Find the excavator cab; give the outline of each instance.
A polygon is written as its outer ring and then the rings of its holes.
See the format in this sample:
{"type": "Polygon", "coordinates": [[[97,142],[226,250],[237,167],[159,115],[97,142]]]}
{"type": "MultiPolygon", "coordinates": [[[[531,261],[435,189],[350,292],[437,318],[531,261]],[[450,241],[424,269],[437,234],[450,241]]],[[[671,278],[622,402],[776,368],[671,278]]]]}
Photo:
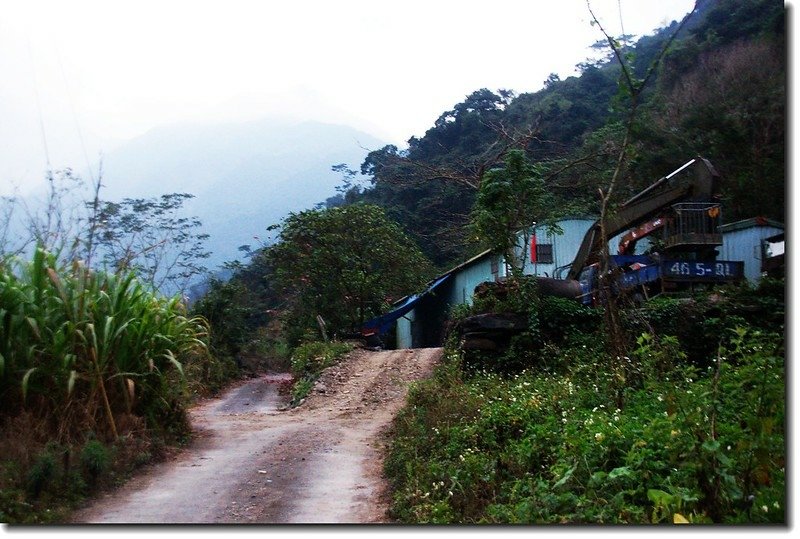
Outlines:
{"type": "Polygon", "coordinates": [[[708,259],[718,246],[722,246],[722,234],[718,231],[721,223],[721,204],[712,202],[682,202],[672,206],[671,218],[667,220],[664,233],[663,244],[665,252],[693,252],[698,253],[697,259],[708,259]]]}

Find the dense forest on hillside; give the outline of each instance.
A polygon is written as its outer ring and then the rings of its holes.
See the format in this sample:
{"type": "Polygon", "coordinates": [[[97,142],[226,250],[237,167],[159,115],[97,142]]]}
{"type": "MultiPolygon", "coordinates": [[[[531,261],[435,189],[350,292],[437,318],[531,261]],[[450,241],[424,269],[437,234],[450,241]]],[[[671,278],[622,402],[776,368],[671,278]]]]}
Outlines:
{"type": "MultiPolygon", "coordinates": [[[[443,271],[488,247],[469,224],[483,174],[503,163],[510,151],[521,150],[542,175],[555,217],[571,215],[600,215],[598,188],[604,187],[612,175],[622,140],[628,102],[620,86],[621,69],[610,48],[601,41],[595,47],[605,55],[578,64],[579,74],[562,80],[552,74],[539,91],[517,94],[511,90],[477,89],[438,117],[423,137],[411,137],[405,149],[390,145],[371,152],[361,164],[337,164],[333,168],[344,175],[340,193],[319,205],[328,208],[357,204],[377,205],[414,241],[436,270],[443,271]],[[370,179],[366,187],[353,180],[359,170],[370,179]]],[[[774,0],[702,0],[671,42],[680,25],[679,21],[635,41],[626,35],[617,39],[637,77],[642,77],[669,43],[640,102],[621,180],[610,203],[613,207],[699,154],[711,161],[723,179],[723,223],[762,215],[783,222],[785,211],[785,130],[786,88],[785,17],[783,4],[774,0]]],[[[263,324],[264,310],[287,306],[290,299],[271,289],[269,245],[248,251],[249,263],[235,265],[232,280],[216,283],[204,303],[214,302],[238,289],[248,290],[236,308],[235,329],[218,328],[218,332],[248,334],[263,324]]]]}
{"type": "MultiPolygon", "coordinates": [[[[411,137],[407,150],[388,145],[369,154],[360,170],[371,177],[372,185],[353,199],[382,205],[419,243],[424,253],[442,268],[462,260],[480,247],[471,242],[464,228],[483,172],[500,162],[508,149],[523,148],[533,162],[545,165],[548,188],[558,197],[563,213],[598,214],[597,188],[606,184],[621,138],[621,122],[627,102],[618,95],[619,65],[611,54],[578,65],[581,74],[561,80],[553,74],[538,92],[517,94],[510,90],[478,89],[439,117],[422,138],[411,137]]],[[[708,158],[724,177],[724,220],[729,222],[760,215],[784,221],[785,59],[784,4],[774,1],[707,1],[701,2],[658,68],[657,79],[647,90],[635,128],[634,150],[615,200],[622,201],[698,154],[708,158]]],[[[675,23],[635,42],[623,42],[638,76],[642,76],[679,24],[675,23]]]]}

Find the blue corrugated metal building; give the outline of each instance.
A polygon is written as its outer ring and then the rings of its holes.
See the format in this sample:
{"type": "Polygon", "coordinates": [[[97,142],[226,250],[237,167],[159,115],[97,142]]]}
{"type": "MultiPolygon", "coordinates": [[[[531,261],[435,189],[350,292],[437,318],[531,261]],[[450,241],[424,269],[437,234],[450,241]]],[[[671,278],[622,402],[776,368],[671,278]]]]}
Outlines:
{"type": "MultiPolygon", "coordinates": [[[[596,222],[596,218],[582,217],[566,217],[556,223],[560,230],[554,232],[543,226],[534,228],[534,232],[520,233],[520,244],[517,249],[517,256],[524,261],[523,273],[527,275],[535,275],[547,277],[563,278],[562,270],[570,265],[574,259],[587,231],[592,224],[596,222]]],[[[616,252],[620,237],[614,237],[609,242],[609,246],[612,252],[616,252]]],[[[645,239],[637,246],[637,250],[644,249],[648,243],[645,239]]]]}
{"type": "MultiPolygon", "coordinates": [[[[471,304],[475,287],[484,282],[500,280],[510,273],[503,256],[489,251],[485,251],[438,277],[426,291],[398,302],[396,310],[386,315],[384,322],[395,323],[397,348],[411,348],[441,345],[447,320],[453,305],[471,304]]],[[[520,234],[520,245],[517,250],[518,257],[524,261],[524,274],[561,278],[565,276],[564,269],[573,261],[587,231],[596,219],[585,217],[568,217],[557,222],[560,233],[551,232],[543,226],[520,234]],[[535,234],[535,242],[530,240],[535,234]]],[[[761,265],[763,257],[763,240],[784,231],[783,224],[760,217],[720,226],[723,242],[718,254],[719,259],[745,261],[745,275],[750,283],[756,284],[761,276],[761,265]]],[[[637,244],[636,252],[641,253],[647,249],[649,242],[646,238],[637,244]]],[[[620,236],[610,239],[609,249],[616,254],[620,236]]]]}
{"type": "MultiPolygon", "coordinates": [[[[436,280],[446,278],[436,288],[418,295],[415,306],[396,319],[396,344],[398,348],[411,348],[441,345],[445,323],[453,306],[461,304],[471,304],[475,287],[484,282],[498,280],[507,276],[510,272],[503,256],[489,251],[484,252],[451,269],[436,280]]],[[[567,265],[573,260],[588,228],[596,221],[592,218],[572,217],[557,221],[561,234],[551,233],[544,227],[536,227],[533,232],[536,236],[535,247],[531,247],[530,232],[520,234],[519,257],[525,261],[523,272],[528,275],[554,276],[557,268],[567,265]]],[[[405,297],[398,305],[406,305],[405,297]]]]}
{"type": "Polygon", "coordinates": [[[475,287],[486,281],[498,280],[506,276],[506,269],[502,256],[487,250],[448,271],[437,279],[426,291],[419,295],[413,308],[396,320],[396,334],[397,348],[412,348],[430,346],[439,346],[444,336],[443,331],[452,307],[461,304],[471,304],[475,287]]]}

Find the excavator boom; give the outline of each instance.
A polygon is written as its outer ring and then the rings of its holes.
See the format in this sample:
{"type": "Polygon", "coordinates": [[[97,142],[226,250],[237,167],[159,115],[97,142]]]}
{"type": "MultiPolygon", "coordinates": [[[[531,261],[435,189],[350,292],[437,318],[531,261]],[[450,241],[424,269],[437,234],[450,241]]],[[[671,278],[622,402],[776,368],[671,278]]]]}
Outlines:
{"type": "Polygon", "coordinates": [[[656,182],[621,205],[615,213],[605,217],[605,236],[603,238],[601,220],[596,221],[588,230],[571,265],[566,278],[575,281],[585,267],[599,261],[601,254],[607,247],[608,240],[626,230],[642,225],[657,216],[672,205],[684,201],[710,201],[718,196],[719,183],[719,175],[709,161],[701,157],[697,157],[656,182]]]}

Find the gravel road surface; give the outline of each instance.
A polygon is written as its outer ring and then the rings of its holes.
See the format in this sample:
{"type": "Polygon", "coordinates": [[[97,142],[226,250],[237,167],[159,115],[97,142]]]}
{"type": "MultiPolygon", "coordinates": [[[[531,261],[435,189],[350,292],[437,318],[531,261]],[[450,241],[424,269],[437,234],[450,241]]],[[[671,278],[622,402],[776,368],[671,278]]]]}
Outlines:
{"type": "Polygon", "coordinates": [[[429,376],[441,355],[441,348],[373,352],[359,349],[352,352],[345,360],[325,371],[305,402],[293,409],[283,410],[278,387],[288,382],[288,375],[264,375],[235,386],[216,399],[202,402],[189,412],[196,435],[193,442],[169,460],[149,467],[121,488],[94,501],[74,515],[73,523],[157,524],[318,523],[387,523],[388,493],[382,471],[386,429],[405,401],[409,383],[429,376]]]}

